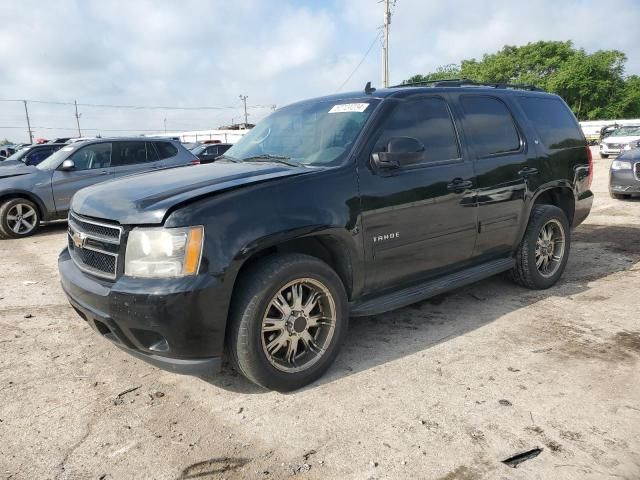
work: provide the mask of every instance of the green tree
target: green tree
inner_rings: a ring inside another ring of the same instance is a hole
[[[583,49],[576,49],[570,41],[541,41],[521,46],[505,46],[498,52],[484,55],[481,60],[472,59],[462,60],[459,66],[454,64],[440,67],[434,72],[412,76],[408,82],[443,79],[457,77],[481,82],[494,83],[530,84],[562,96],[580,120],[602,118],[627,118],[640,116],[640,77],[636,76],[624,77],[624,66],[627,59],[625,54],[617,50],[597,51],[588,55]]]
[[[0,140],[0,146],[7,145],[11,144],[11,142],[6,138],[2,140]]]

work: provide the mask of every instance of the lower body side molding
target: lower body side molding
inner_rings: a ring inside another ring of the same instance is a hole
[[[512,257],[495,260],[471,267],[434,279],[396,291],[382,295],[372,299],[350,304],[350,315],[354,317],[362,316],[375,315],[406,306],[429,298],[453,289],[461,287],[509,270],[515,265],[515,261]]]

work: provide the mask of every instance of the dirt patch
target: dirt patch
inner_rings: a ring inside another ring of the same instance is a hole
[[[616,334],[613,339],[613,342],[622,348],[636,353],[640,353],[640,332],[636,331],[621,331]]]

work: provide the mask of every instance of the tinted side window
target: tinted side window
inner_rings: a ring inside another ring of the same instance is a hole
[[[115,167],[139,164],[147,162],[145,142],[137,142],[114,142],[114,153],[112,162],[112,166]]]
[[[169,142],[153,142],[156,148],[160,159],[165,159],[177,155],[178,151],[174,145]]]
[[[460,158],[457,137],[446,102],[439,98],[422,98],[407,101],[398,105],[387,120],[380,138],[376,144],[375,151],[383,151],[391,137],[414,137],[424,144],[425,151],[424,162],[436,162]]]
[[[53,153],[54,150],[49,148],[50,149],[39,149],[27,155],[26,160],[28,165],[37,165]]]
[[[147,160],[151,162],[154,162],[159,160],[158,154],[155,149],[152,143],[150,142],[146,142]]]
[[[85,170],[103,168],[109,168],[111,161],[112,146],[111,143],[99,143],[95,144],[89,145],[78,150],[69,157],[75,163],[75,170]]]
[[[549,149],[558,149],[585,145],[585,141],[579,129],[573,116],[566,106],[559,99],[553,98],[523,97],[518,97],[517,100],[540,137],[540,139]]]
[[[465,95],[461,97],[461,103],[464,113],[464,126],[473,143],[473,147],[479,157],[483,157],[520,150],[520,139],[511,114],[503,102],[493,97]]]
[[[218,148],[218,153],[221,154],[225,153],[230,147],[231,149],[231,145],[220,145]]]

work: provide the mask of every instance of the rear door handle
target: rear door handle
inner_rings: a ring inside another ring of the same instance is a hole
[[[461,178],[457,178],[453,180],[447,186],[447,190],[456,192],[460,192],[464,190],[473,186],[473,182],[469,180],[464,180]]]
[[[535,175],[539,172],[537,168],[530,167],[526,167],[519,171],[518,170],[518,175],[524,178]]]

